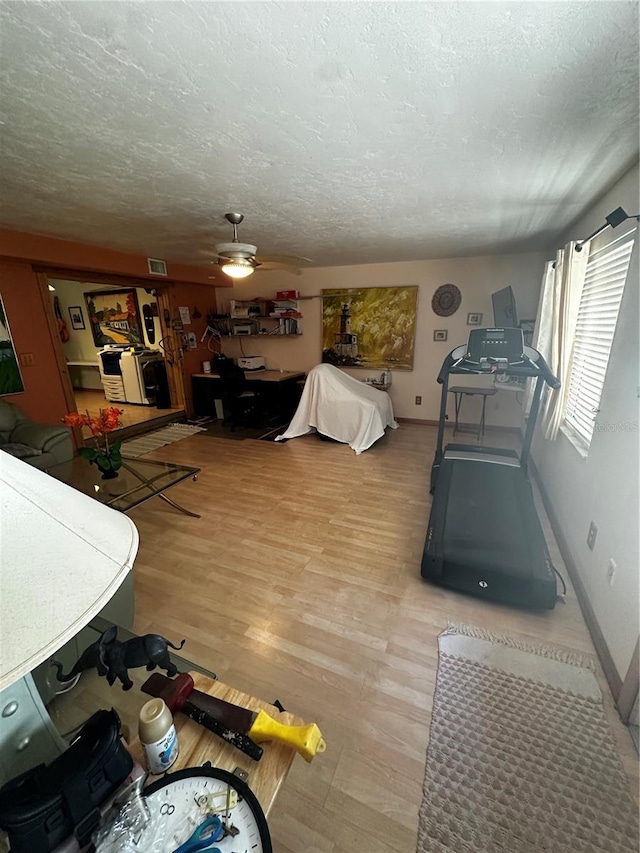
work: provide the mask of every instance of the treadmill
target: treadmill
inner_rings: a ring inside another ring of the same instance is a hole
[[[560,384],[538,351],[524,344],[522,330],[514,328],[472,329],[467,345],[456,347],[445,359],[437,379],[442,388],[437,447],[431,474],[432,504],[421,567],[422,576],[435,583],[463,592],[505,603],[536,609],[553,609],[556,601],[556,577],[536,511],[527,470],[530,449],[544,385],[557,389]],[[443,449],[449,375],[483,374],[536,379],[536,383],[521,454],[512,450],[450,443]]]

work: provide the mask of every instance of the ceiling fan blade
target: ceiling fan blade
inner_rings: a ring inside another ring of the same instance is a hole
[[[303,270],[288,264],[281,264],[268,261],[261,261],[258,265],[256,271],[260,272],[261,271],[280,271],[295,275],[301,275]]]
[[[288,265],[301,268],[312,266],[314,262],[310,259],[301,256],[279,255],[265,255],[259,254],[257,260],[261,263],[271,263],[271,262],[283,265]]]

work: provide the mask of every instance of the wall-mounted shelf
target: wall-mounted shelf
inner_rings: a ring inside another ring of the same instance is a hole
[[[230,300],[230,337],[298,337],[302,334],[299,322],[303,315],[299,312],[298,300],[291,299],[277,300]]]

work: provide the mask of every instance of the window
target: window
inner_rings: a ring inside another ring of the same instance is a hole
[[[599,407],[620,306],[634,242],[634,229],[602,248],[591,253],[586,269],[586,275],[578,312],[575,338],[573,346],[568,398],[565,413],[565,422],[586,446],[590,444]]]

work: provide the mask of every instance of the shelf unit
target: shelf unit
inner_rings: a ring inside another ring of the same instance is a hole
[[[252,300],[231,300],[229,322],[230,330],[229,337],[298,337],[302,334],[299,321],[303,316],[299,310],[298,299],[256,299]]]

